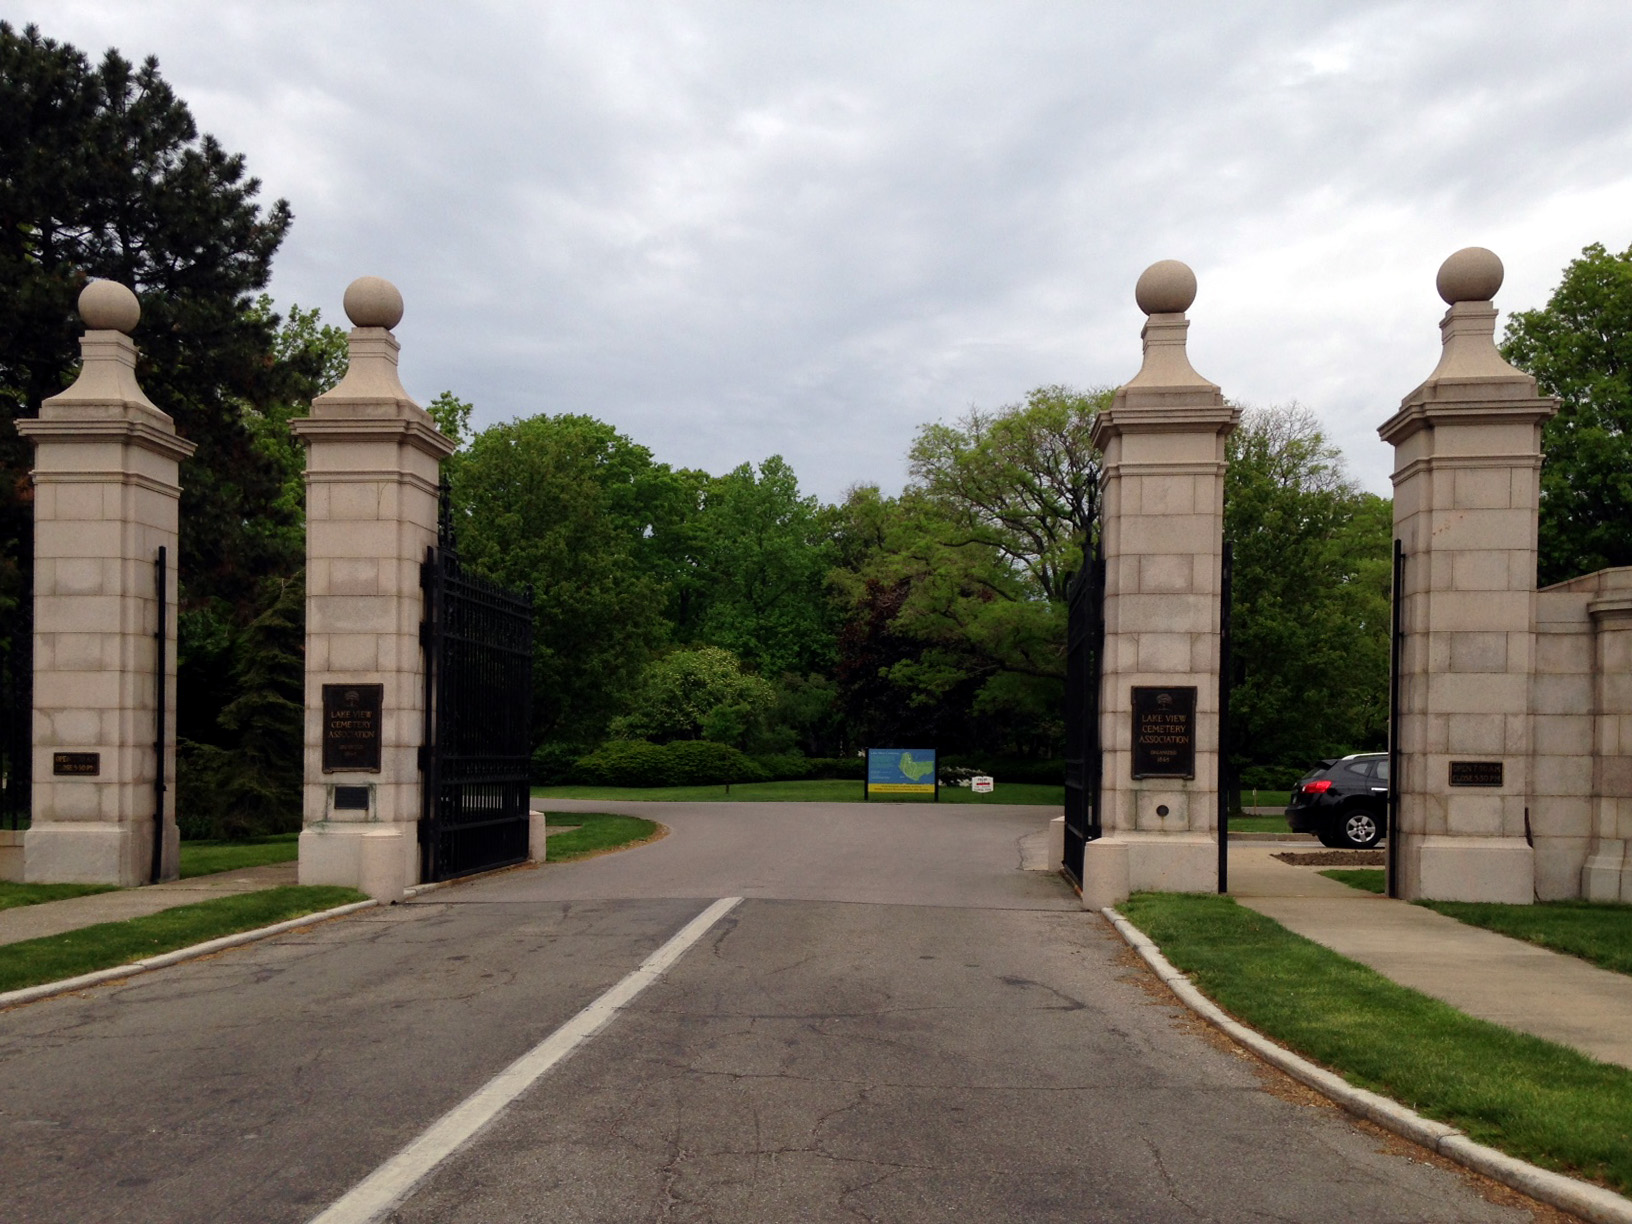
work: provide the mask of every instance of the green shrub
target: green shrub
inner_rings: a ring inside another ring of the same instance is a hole
[[[821,757],[806,757],[796,752],[757,755],[755,759],[768,771],[770,781],[810,780],[831,779],[861,781],[865,771],[864,759],[857,756],[829,758]]]
[[[546,742],[533,749],[530,761],[530,784],[536,786],[560,785],[570,781],[576,761],[581,754],[581,749],[570,745],[554,742]]]
[[[776,782],[806,779],[815,776],[809,770],[813,763],[801,753],[797,752],[757,753],[751,758],[765,774],[764,780]]]
[[[575,761],[569,780],[578,784],[604,786],[646,787],[666,785],[663,750],[656,745],[641,740],[622,740],[609,742]]]
[[[672,742],[662,748],[668,780],[663,785],[703,785],[770,780],[766,770],[739,750],[729,745],[706,740]]]
[[[770,780],[767,771],[749,757],[729,745],[693,739],[660,746],[643,741],[613,741],[578,759],[571,770],[570,781],[585,785],[629,787],[653,787],[718,784]]]

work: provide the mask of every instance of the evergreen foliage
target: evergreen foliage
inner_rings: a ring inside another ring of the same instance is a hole
[[[238,404],[275,397],[284,372],[268,359],[275,319],[252,309],[250,295],[262,289],[292,218],[286,201],[258,207],[259,182],[246,174],[244,160],[199,130],[150,57],[138,67],[111,49],[95,67],[75,48],[0,23],[0,240],[0,520],[7,563],[14,566],[29,525],[29,447],[5,423],[37,413],[40,402],[69,384],[77,364],[77,295],[90,278],[113,278],[133,288],[141,302],[139,381],[151,400],[174,418],[179,433],[199,446],[182,468],[181,553],[189,598],[220,598],[238,608],[253,603],[258,576],[297,566],[282,537],[253,527],[276,513],[278,471],[256,446]]]

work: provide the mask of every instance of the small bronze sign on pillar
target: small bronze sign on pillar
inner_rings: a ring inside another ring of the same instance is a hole
[[[100,775],[100,752],[58,752],[53,754],[53,776],[76,776],[87,777]]]
[[[381,731],[384,684],[324,685],[322,687],[323,719],[322,744],[322,768],[325,773],[345,771],[381,772]]]
[[[1504,761],[1465,761],[1451,760],[1449,764],[1449,785],[1455,787],[1502,787],[1504,783]]]
[[[1132,691],[1132,774],[1133,778],[1162,777],[1194,778],[1195,774],[1195,721],[1197,698],[1197,687],[1153,687],[1133,686]]]

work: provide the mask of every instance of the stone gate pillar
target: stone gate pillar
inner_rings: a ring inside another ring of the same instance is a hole
[[[1453,254],[1438,270],[1437,288],[1449,307],[1441,323],[1443,350],[1438,366],[1378,431],[1394,448],[1394,531],[1406,554],[1400,683],[1397,857],[1401,897],[1530,903],[1534,895],[1534,856],[1526,825],[1532,733],[1530,690],[1534,667],[1538,498],[1542,424],[1557,411],[1557,401],[1538,396],[1535,379],[1506,363],[1494,345],[1496,310],[1491,301],[1504,276],[1499,258],[1480,247]]]
[[[1194,273],[1178,261],[1162,261],[1145,270],[1136,287],[1136,300],[1146,315],[1143,367],[1096,420],[1091,438],[1102,453],[1101,545],[1105,563],[1105,631],[1100,700],[1102,838],[1086,844],[1082,902],[1092,908],[1118,903],[1135,890],[1214,891],[1217,886],[1217,770],[1225,443],[1240,413],[1225,403],[1218,387],[1194,372],[1186,353],[1187,311],[1197,291]]]
[[[424,669],[419,636],[422,609],[420,566],[437,535],[440,462],[456,447],[406,393],[397,373],[399,344],[391,332],[404,310],[396,287],[378,277],[364,277],[349,285],[343,303],[351,321],[349,370],[338,385],[314,401],[310,417],[291,424],[307,448],[307,615],[305,775],[299,882],[346,885],[392,901],[420,877],[417,833],[422,791],[418,757],[424,722]]]
[[[42,402],[38,418],[17,421],[17,429],[35,445],[35,537],[33,767],[32,823],[24,838],[24,878],[28,881],[134,885],[177,875],[178,843],[171,784],[166,792],[158,873],[153,869],[160,755],[166,780],[173,783],[175,764],[174,712],[179,464],[196,448],[176,435],[173,420],[148,400],[135,379],[136,347],[128,336],[141,317],[137,297],[122,284],[93,280],[80,295],[82,369],[70,388]],[[155,559],[161,546],[167,557],[166,623],[159,625]],[[159,633],[163,632],[168,713],[161,730],[157,717]]]

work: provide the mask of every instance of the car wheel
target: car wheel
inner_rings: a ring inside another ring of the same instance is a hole
[[[1348,844],[1337,827],[1323,824],[1313,831],[1322,845],[1331,848],[1346,848]]]
[[[1343,814],[1334,828],[1337,844],[1344,847],[1358,849],[1368,849],[1374,846],[1382,839],[1383,829],[1379,817],[1374,813],[1363,808],[1354,808]]]

